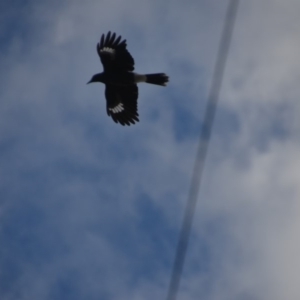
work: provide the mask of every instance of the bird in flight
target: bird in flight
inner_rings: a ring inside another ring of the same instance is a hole
[[[134,60],[126,48],[126,40],[121,41],[121,36],[117,37],[115,33],[108,32],[106,36],[102,34],[100,42],[97,45],[97,51],[103,66],[103,72],[94,75],[88,83],[97,82],[101,82],[105,84],[105,95],[107,103],[107,113],[116,123],[120,123],[122,125],[129,125],[139,121],[137,108],[138,90],[137,83],[144,82],[162,86],[166,86],[169,79],[167,75],[163,73],[149,74],[139,74],[134,72]]]

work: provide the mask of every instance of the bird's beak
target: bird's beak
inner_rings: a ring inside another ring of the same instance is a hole
[[[94,82],[93,77],[89,82],[85,83],[88,84]]]

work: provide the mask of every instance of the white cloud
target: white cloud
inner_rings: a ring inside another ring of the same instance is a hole
[[[148,299],[165,297],[179,227],[188,190],[197,143],[196,129],[201,120],[224,15],[225,4],[204,1],[164,3],[129,1],[74,1],[54,6],[50,2],[31,6],[30,20],[24,15],[18,20],[26,34],[11,30],[12,36],[5,41],[5,49],[0,56],[1,68],[0,151],[0,185],[4,195],[0,207],[0,231],[1,251],[0,292],[4,300],[47,299],[117,298]],[[213,299],[298,299],[300,292],[297,275],[299,244],[299,143],[299,40],[298,1],[266,1],[241,2],[207,161],[180,293],[183,299]],[[99,85],[88,86],[84,85],[101,67],[95,48],[98,37],[108,30],[116,31],[128,40],[128,46],[135,59],[138,71],[166,71],[172,80],[166,89],[140,85],[139,109],[141,122],[130,128],[119,127],[106,115],[103,87]]]

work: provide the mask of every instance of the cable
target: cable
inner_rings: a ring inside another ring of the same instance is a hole
[[[168,291],[167,300],[176,300],[185,259],[188,245],[194,213],[199,192],[204,165],[209,143],[216,110],[221,86],[226,62],[230,43],[236,17],[239,0],[230,0],[228,6],[222,33],[220,42],[210,90],[202,127],[198,149],[195,161],[191,183],[188,198],[183,222],[177,246],[175,258]]]

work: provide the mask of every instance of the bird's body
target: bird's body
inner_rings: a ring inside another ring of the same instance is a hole
[[[116,34],[108,32],[105,38],[103,34],[100,41],[97,45],[97,52],[103,65],[103,72],[94,75],[88,83],[95,82],[101,82],[106,85],[105,94],[107,102],[107,113],[116,123],[120,123],[122,125],[129,125],[139,121],[138,117],[137,106],[138,90],[137,83],[144,82],[165,86],[168,81],[168,76],[163,73],[141,75],[133,72],[134,70],[134,60],[126,48],[126,40],[121,41],[121,36],[116,38]]]
[[[103,73],[96,74],[94,78],[95,80],[96,78],[98,82],[101,82],[105,84],[109,84],[118,86],[122,86],[126,85],[131,84],[134,82],[134,73],[132,72],[101,72]]]

